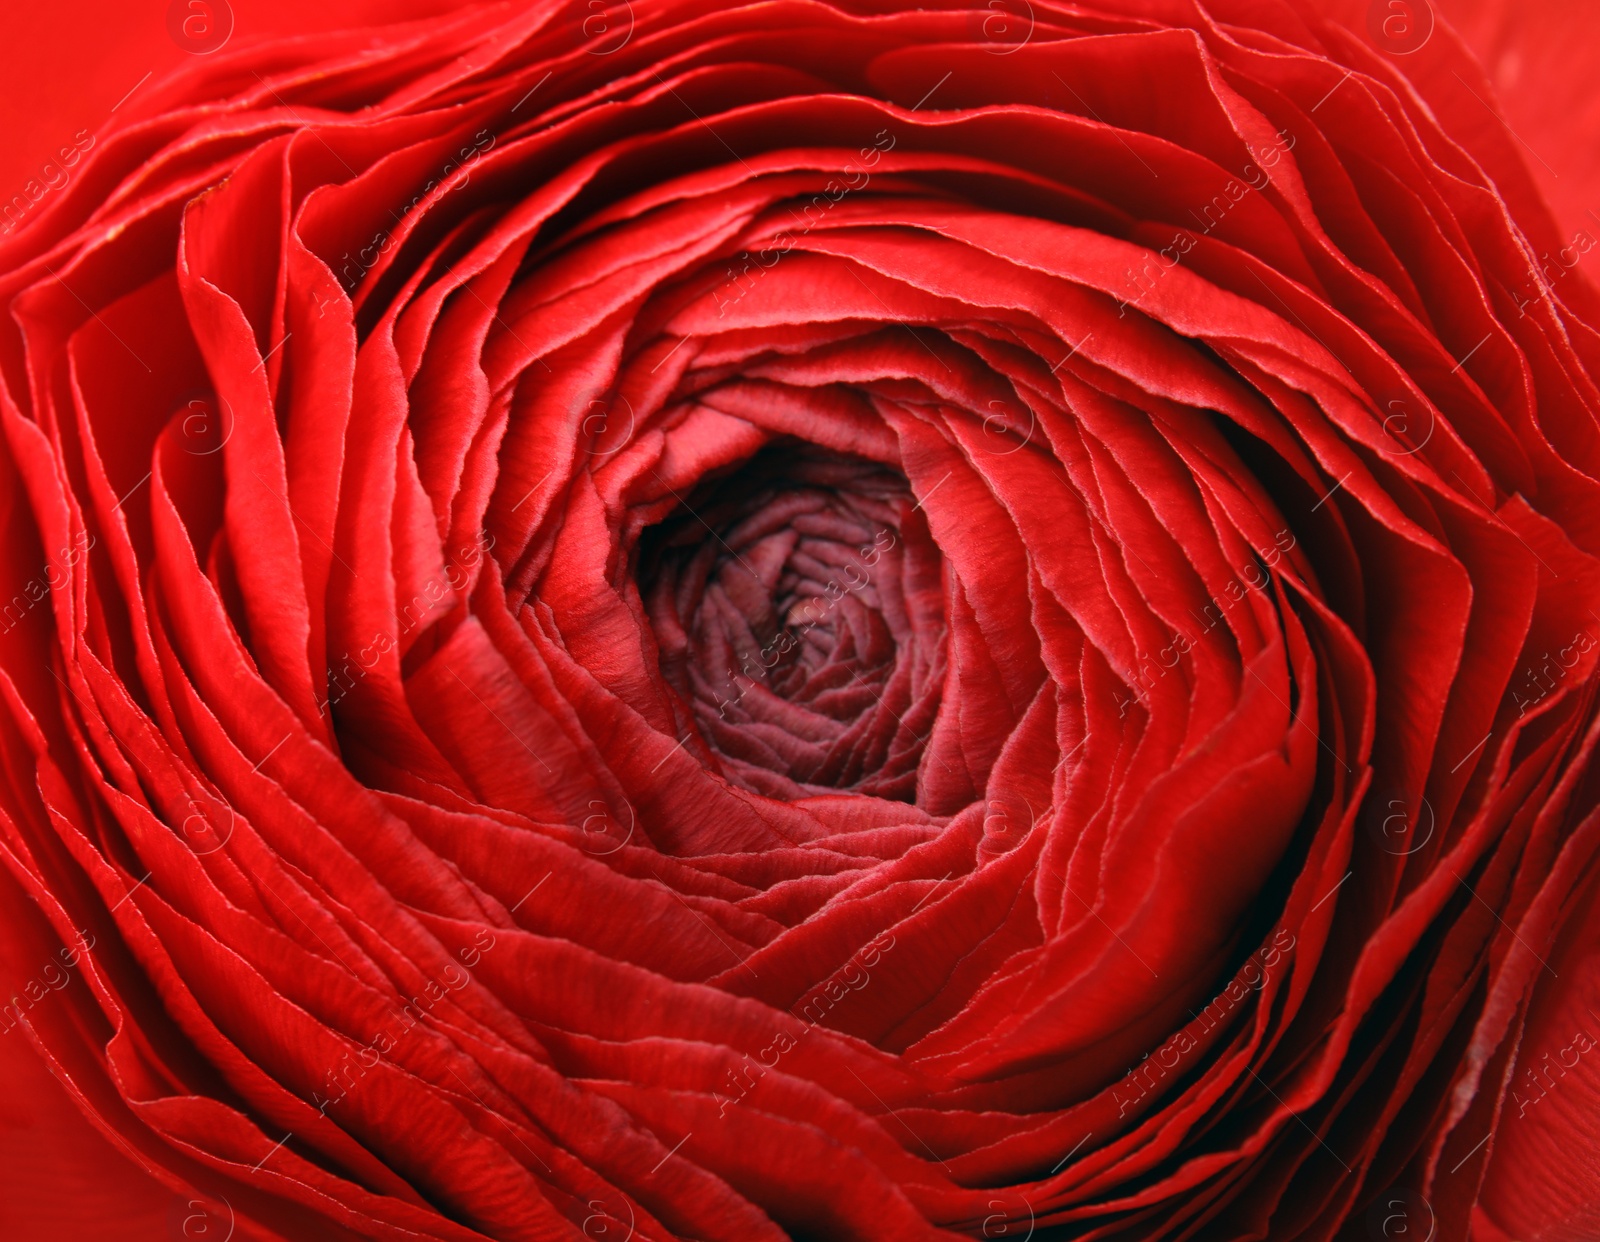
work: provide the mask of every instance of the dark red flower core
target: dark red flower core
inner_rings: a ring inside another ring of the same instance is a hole
[[[699,735],[720,758],[727,776],[753,790],[778,797],[840,788],[910,801],[915,799],[917,769],[939,700],[945,661],[942,562],[902,475],[865,460],[817,451],[803,444],[782,444],[703,484],[680,508],[642,538],[637,575],[659,645],[662,673],[682,697]]]

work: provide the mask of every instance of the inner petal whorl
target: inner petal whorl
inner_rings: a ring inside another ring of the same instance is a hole
[[[787,443],[768,448],[730,473],[703,483],[680,510],[643,534],[637,576],[660,647],[662,674],[689,706],[696,726],[732,780],[772,797],[843,789],[914,801],[917,769],[937,705],[944,662],[943,566],[902,475],[876,463]]]

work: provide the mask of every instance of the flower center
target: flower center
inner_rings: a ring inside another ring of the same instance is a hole
[[[641,539],[638,578],[659,645],[662,672],[690,709],[695,725],[733,780],[773,797],[845,789],[913,801],[924,738],[937,701],[943,662],[942,566],[902,476],[876,463],[785,444],[765,450],[729,475],[703,483],[682,507]]]

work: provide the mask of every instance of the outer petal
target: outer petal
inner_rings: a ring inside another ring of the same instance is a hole
[[[1486,1240],[1502,1236],[1534,1242],[1582,1242],[1600,1235],[1600,881],[1592,881],[1576,898],[1571,920],[1540,978],[1519,1047],[1481,1198],[1479,1231]]]
[[[43,6],[15,6],[5,11],[0,40],[0,129],[7,137],[0,149],[0,201],[8,201],[35,178],[44,186],[71,176],[79,158],[71,153],[105,126],[117,104],[149,75],[155,79],[193,55],[175,43],[168,33],[168,9],[186,13],[187,0],[80,0],[69,13]],[[450,0],[200,0],[203,5],[218,12],[231,7],[234,23],[231,41],[313,33],[422,18],[457,8]]]

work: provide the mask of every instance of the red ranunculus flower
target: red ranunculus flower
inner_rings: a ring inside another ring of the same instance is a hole
[[[88,1195],[100,1235],[320,1239],[1545,1238],[1600,1237],[1596,694],[1600,628],[1600,306],[1588,276],[1600,223],[1555,226],[1479,68],[1421,0],[1327,9],[1294,0],[996,0],[981,6],[782,0],[729,8],[685,0],[489,4],[374,33],[234,41],[218,0],[168,14],[189,66],[140,85],[6,216],[0,247],[0,482],[6,501],[0,654],[5,1062],[27,1110],[67,1095],[107,1140],[70,1172],[19,1159],[10,1175]],[[8,1237],[52,1236],[37,1205],[18,1210]]]

